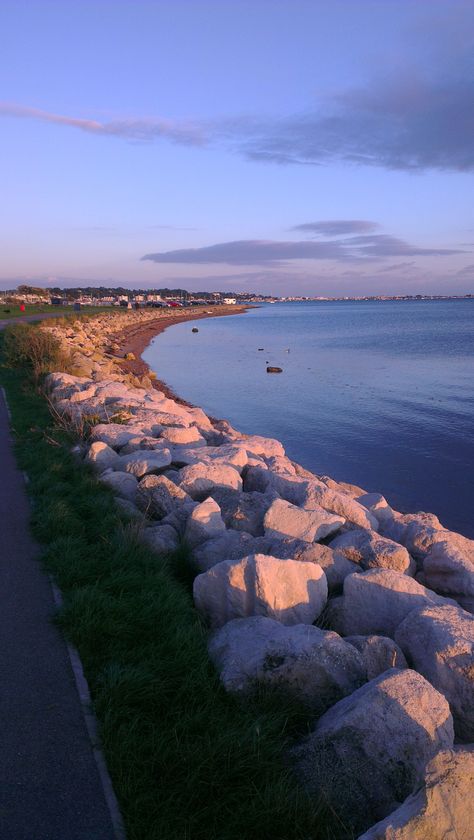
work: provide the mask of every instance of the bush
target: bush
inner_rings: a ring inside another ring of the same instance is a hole
[[[18,324],[5,329],[3,348],[4,359],[8,367],[15,368],[23,368],[37,380],[42,374],[60,370],[65,371],[69,363],[69,356],[63,349],[59,340],[48,332],[33,324]]]

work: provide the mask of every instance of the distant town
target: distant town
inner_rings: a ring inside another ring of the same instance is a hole
[[[131,289],[123,287],[79,287],[69,288],[51,287],[45,288],[20,284],[16,289],[0,291],[0,305],[18,304],[64,306],[72,305],[75,309],[84,306],[115,306],[130,308],[173,306],[218,305],[254,304],[259,303],[332,301],[374,301],[435,300],[464,299],[474,298],[474,294],[452,295],[419,294],[413,295],[372,295],[350,296],[276,296],[245,292],[191,292],[184,289]]]

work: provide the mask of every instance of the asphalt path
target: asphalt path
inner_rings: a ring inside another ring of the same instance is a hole
[[[18,470],[13,453],[8,412],[4,397],[0,390],[0,840],[116,840],[120,837],[119,818],[107,773],[93,749],[67,643],[53,622],[55,606],[51,583],[38,561],[39,551],[29,532],[30,511],[23,474]]]

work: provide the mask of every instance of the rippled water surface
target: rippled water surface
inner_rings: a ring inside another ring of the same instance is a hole
[[[154,339],[143,356],[158,375],[184,397],[215,416],[224,417],[242,431],[276,437],[283,442],[289,456],[313,471],[361,485],[366,490],[382,492],[396,508],[407,511],[424,510],[436,512],[446,526],[474,538],[474,299],[459,301],[367,302],[332,302],[265,305],[241,315],[202,320],[197,334],[190,331],[196,322],[176,325]],[[282,374],[266,374],[266,363],[284,368]]]

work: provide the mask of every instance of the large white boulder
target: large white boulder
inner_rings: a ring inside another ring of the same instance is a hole
[[[237,490],[242,490],[242,480],[238,471],[232,466],[216,464],[199,463],[182,468],[179,472],[179,483],[183,490],[189,494],[193,499],[200,501],[207,497],[215,488],[222,487],[226,487]]]
[[[368,680],[373,679],[388,670],[392,668],[402,669],[408,667],[405,657],[401,649],[392,639],[382,636],[370,635],[372,636],[347,636],[344,640],[352,645],[357,649],[363,660]]]
[[[220,627],[231,619],[255,615],[264,615],[288,625],[303,623],[310,624],[319,616],[327,600],[327,582],[323,571],[317,564],[278,559],[268,555],[254,554],[236,561],[223,561],[206,572],[196,577],[194,583],[194,599],[197,608],[213,628]]]
[[[408,572],[414,569],[414,565],[406,548],[395,542],[381,536],[372,530],[362,529],[355,529],[335,537],[330,544],[331,548],[340,552],[349,560],[360,565],[363,570],[374,568],[386,568],[401,572]]]
[[[256,435],[241,435],[241,437],[236,439],[235,442],[244,446],[248,453],[251,453],[260,456],[268,457],[277,456],[281,457],[285,456],[285,451],[283,446],[280,441],[277,440]]]
[[[435,514],[422,512],[411,514],[401,514],[392,510],[392,517],[386,516],[381,522],[379,530],[383,535],[404,545],[411,554],[418,559],[424,557],[436,539],[436,532],[445,530]]]
[[[333,515],[317,505],[312,510],[303,510],[282,499],[276,499],[266,512],[263,523],[266,536],[283,538],[287,537],[296,538],[309,542],[318,541],[339,530],[346,520],[342,517]]]
[[[297,505],[303,503],[308,482],[298,476],[284,475],[279,473],[273,472],[265,465],[249,465],[244,474],[244,490],[265,493],[272,491],[285,500]]]
[[[183,427],[179,428],[169,426],[171,427],[164,427],[159,438],[170,444],[174,444],[190,446],[196,446],[200,447],[205,446],[206,441],[195,426]]]
[[[474,834],[474,798],[472,794],[474,787],[474,746],[469,746],[440,751],[429,763],[426,770],[423,787],[411,794],[404,803],[385,819],[375,825],[362,835],[358,840],[471,840]]]
[[[94,426],[91,432],[91,439],[95,441],[101,441],[107,444],[114,449],[119,449],[127,444],[130,440],[134,438],[139,434],[141,430],[124,424],[108,423],[104,423]]]
[[[438,539],[432,546],[423,563],[423,572],[427,585],[440,593],[453,597],[467,610],[474,613],[474,541],[457,534],[448,532],[439,532]]]
[[[287,558],[307,562],[317,562],[326,574],[329,592],[334,592],[342,587],[345,578],[350,574],[360,571],[360,567],[348,560],[340,553],[323,544],[317,543],[309,543],[299,539],[292,539],[270,538],[267,545],[267,552],[279,558]]]
[[[169,449],[164,448],[156,450],[139,450],[130,454],[122,456],[118,456],[118,462],[116,469],[123,471],[129,472],[139,478],[147,474],[160,472],[171,464],[171,455]]]
[[[171,450],[173,463],[179,467],[202,463],[210,463],[234,466],[240,474],[248,462],[248,457],[245,449],[240,446],[227,445],[218,446],[199,446],[171,445]]]
[[[192,502],[189,496],[178,486],[172,481],[164,475],[145,475],[140,481],[137,488],[136,502],[139,508],[145,512],[150,516],[157,519],[161,519],[176,509],[176,507],[186,502],[188,503]]]
[[[344,696],[350,694],[366,680],[366,671],[361,658],[355,649],[336,634],[307,624],[300,624],[289,627],[269,618],[258,616],[230,621],[214,634],[209,643],[209,654],[227,691],[242,695],[252,695],[267,686],[287,698],[293,699],[309,708],[313,714],[320,714]]]
[[[187,544],[192,548],[225,532],[225,524],[222,518],[220,508],[216,501],[210,497],[201,503],[196,505],[188,517],[184,534],[184,538]]]
[[[420,608],[411,612],[399,626],[394,637],[415,669],[425,676],[449,701],[453,716],[457,735],[465,741],[474,741],[474,616],[458,607],[450,606]]]
[[[179,545],[179,538],[175,529],[170,524],[159,524],[143,529],[142,534],[144,541],[156,552],[161,555],[169,554],[175,551]]]
[[[137,495],[138,483],[136,477],[126,472],[108,470],[100,475],[100,481],[110,486],[117,496],[135,504]]]
[[[344,635],[383,635],[393,638],[397,628],[410,612],[415,608],[431,605],[444,605],[450,602],[423,586],[407,575],[387,569],[373,569],[366,572],[346,577],[343,590],[343,625]]]
[[[306,482],[306,488],[301,502],[299,503],[305,508],[310,509],[316,506],[319,506],[333,513],[343,517],[349,522],[361,528],[372,530],[378,530],[378,523],[376,518],[362,505],[346,494],[330,488],[322,482],[317,480]]]
[[[114,469],[118,468],[119,461],[119,457],[115,451],[105,443],[100,441],[95,441],[90,446],[85,457],[85,462],[92,466],[96,472],[101,473],[108,469]]]
[[[265,514],[275,498],[275,493],[264,494],[253,491],[245,493],[240,491],[223,488],[216,488],[212,493],[213,498],[217,501],[221,509],[223,519],[228,528],[244,531],[254,536],[264,536],[264,527],[263,523]]]
[[[454,735],[452,718],[447,700],[420,675],[409,669],[393,669],[382,674],[337,703],[319,719],[312,735],[294,751],[297,772],[310,793],[323,798],[335,809],[341,821],[353,830],[364,830],[376,821],[386,816],[422,782],[427,763],[441,750],[452,748]]]
[[[269,553],[267,549],[268,541],[263,537],[254,537],[246,532],[234,530],[229,528],[220,536],[209,540],[195,548],[193,552],[193,563],[199,571],[204,572],[225,560],[237,560],[253,553]]]

